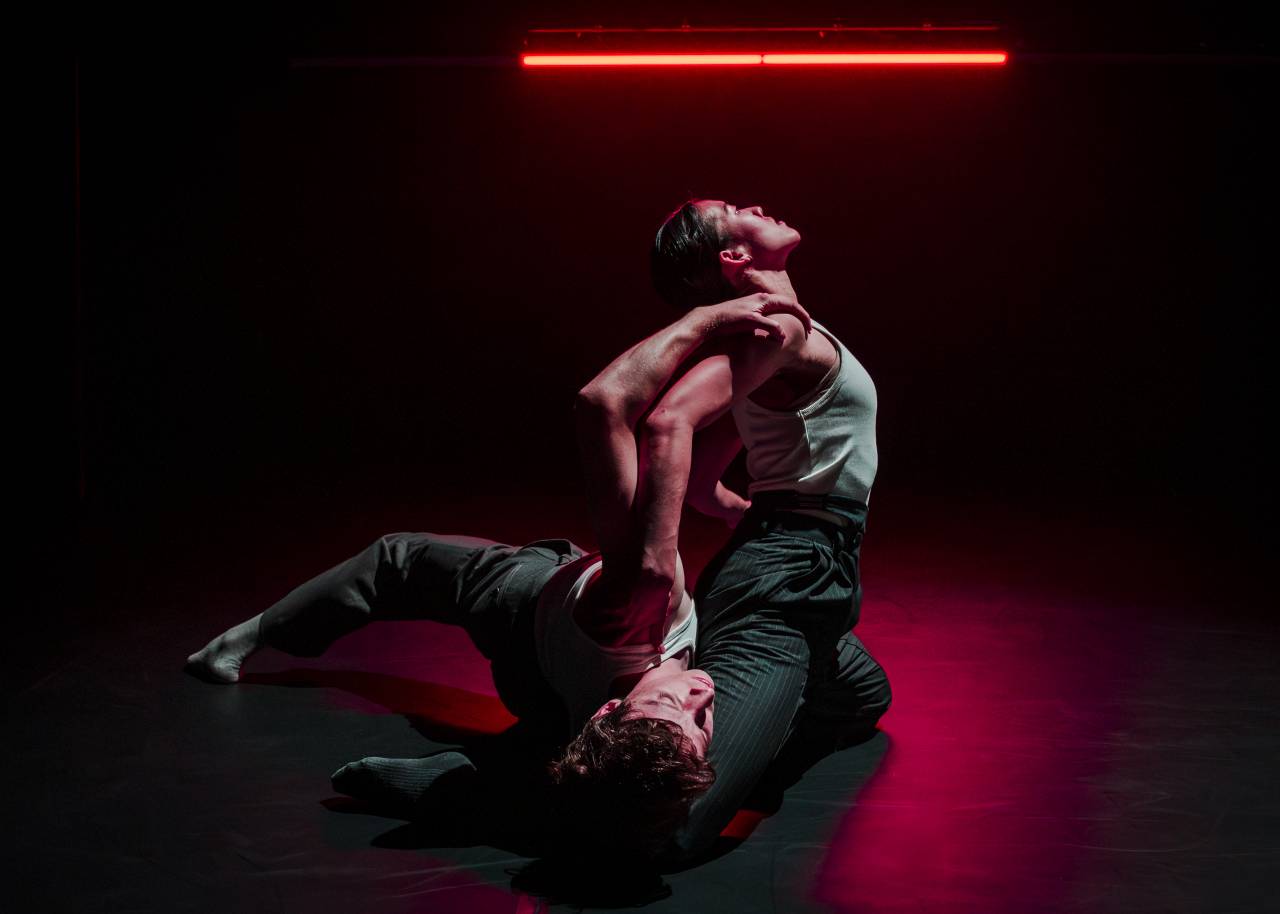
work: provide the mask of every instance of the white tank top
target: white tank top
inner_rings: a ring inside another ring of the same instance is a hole
[[[650,644],[603,646],[581,629],[574,617],[574,611],[587,585],[603,566],[599,553],[585,555],[562,567],[543,588],[539,598],[535,620],[535,641],[539,666],[547,682],[564,702],[569,714],[571,730],[575,735],[598,709],[611,698],[610,687],[616,678],[645,672],[674,657],[687,648],[692,652],[696,643],[697,619],[693,599],[686,591],[670,621],[661,651]]]
[[[875,429],[877,402],[876,390],[869,374],[837,338],[814,320],[812,326],[830,339],[841,359],[834,373],[808,403],[796,410],[770,410],[746,397],[734,403],[732,410],[737,428],[747,452],[747,470],[751,479],[748,494],[771,490],[788,490],[811,494],[841,494],[867,503],[878,463]]]

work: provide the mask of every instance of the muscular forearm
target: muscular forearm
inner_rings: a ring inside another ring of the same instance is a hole
[[[583,397],[618,412],[628,426],[633,427],[674,375],[678,367],[706,338],[712,325],[705,308],[691,311],[675,322],[633,346],[615,359],[582,390]]]
[[[674,541],[671,562],[654,560],[646,564],[646,546],[657,557],[663,550],[647,542],[651,529],[643,510],[635,510],[640,474],[635,426],[684,359],[706,338],[704,313],[696,310],[624,352],[580,392],[575,406],[575,421],[589,504],[599,545],[605,557],[605,575],[611,592],[635,594],[631,604],[648,607],[665,600],[671,584],[657,569],[674,567]]]
[[[774,340],[779,351],[791,353],[802,343],[810,327],[808,314],[792,297],[759,292],[715,304],[694,308],[677,321],[630,348],[615,360],[579,393],[584,400],[616,412],[632,428],[671,380],[681,363],[710,336],[725,333],[754,335],[761,332]],[[786,329],[784,322],[793,324],[798,321],[804,333]]]
[[[684,587],[677,554],[678,528],[691,460],[692,426],[659,407],[640,428],[638,438],[612,411],[579,404],[578,419],[590,503],[604,559],[604,568],[597,594],[599,606],[621,612],[627,629],[642,633],[650,643],[661,644],[665,634],[673,590]]]
[[[575,423],[588,503],[600,550],[608,556],[623,556],[633,544],[629,542],[630,520],[635,494],[637,475],[637,448],[633,429],[625,424],[619,416],[580,397],[575,407]],[[615,571],[622,566],[622,562],[610,562],[610,570]]]
[[[679,524],[690,470],[693,435],[693,426],[678,415],[666,413],[660,405],[646,422],[640,449],[641,470],[636,495],[637,510],[643,520],[640,546],[642,573],[649,581],[670,583],[675,580]]]

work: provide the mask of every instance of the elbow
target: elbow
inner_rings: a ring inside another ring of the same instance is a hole
[[[574,403],[575,412],[580,416],[601,416],[620,412],[623,407],[622,398],[614,391],[607,386],[593,381],[581,389],[578,393]]]
[[[673,562],[666,562],[652,558],[642,559],[638,577],[633,593],[633,597],[646,596],[652,604],[655,614],[665,614],[671,593],[676,583],[676,573]]]
[[[692,418],[679,409],[673,409],[660,405],[645,418],[645,431],[652,438],[670,439],[680,437],[692,437],[694,430],[695,424]]]

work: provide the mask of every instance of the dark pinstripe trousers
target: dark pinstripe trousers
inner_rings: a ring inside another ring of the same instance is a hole
[[[799,515],[749,514],[699,579],[696,594],[699,621],[697,664],[711,675],[716,685],[715,729],[708,756],[718,775],[713,788],[696,802],[677,843],[682,853],[696,852],[710,845],[747,796],[789,736],[828,742],[833,749],[868,733],[890,702],[886,675],[849,630],[857,620],[860,593],[856,544],[834,537],[826,526]],[[583,553],[568,540],[542,540],[518,548],[476,538],[406,533],[383,536],[357,555],[306,582],[264,612],[260,629],[266,643],[297,656],[318,656],[339,637],[377,619],[426,619],[462,626],[491,664],[495,684],[505,705],[519,717],[565,733],[564,708],[538,671],[532,625],[538,594],[558,567]]]
[[[538,670],[534,640],[534,619],[539,592],[560,566],[583,554],[581,549],[564,539],[540,540],[517,548],[481,538],[423,533],[387,534],[354,556],[302,584],[263,613],[260,630],[265,643],[296,656],[319,656],[337,639],[375,620],[429,620],[462,627],[490,663],[495,686],[505,706],[518,717],[568,729],[563,705]]]
[[[693,856],[707,849],[732,817],[789,738],[819,741],[833,750],[870,735],[891,700],[889,682],[882,668],[850,630],[858,620],[861,596],[859,562],[861,524],[846,531],[800,513],[749,511],[730,540],[701,574],[694,594],[699,620],[697,663],[716,683],[714,733],[707,755],[717,774],[716,783],[694,804],[687,824],[676,840],[678,856]]]

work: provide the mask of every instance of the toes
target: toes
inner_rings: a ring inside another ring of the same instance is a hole
[[[196,654],[188,658],[184,671],[202,680],[216,684],[231,684],[237,682],[239,677],[239,671],[238,667],[211,662],[201,654]]]
[[[363,760],[345,764],[331,775],[331,784],[334,789],[349,796],[355,796],[359,789],[360,782],[365,778],[366,772]]]

